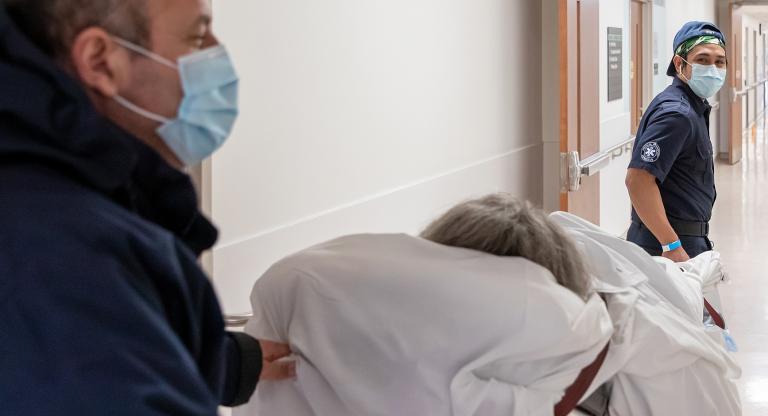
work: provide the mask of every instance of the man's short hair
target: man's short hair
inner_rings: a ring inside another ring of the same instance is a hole
[[[72,44],[79,33],[90,27],[101,27],[112,34],[146,47],[149,41],[149,24],[145,9],[145,0],[1,0],[7,12],[25,34],[42,50],[50,56],[59,59],[66,57],[70,52]]]

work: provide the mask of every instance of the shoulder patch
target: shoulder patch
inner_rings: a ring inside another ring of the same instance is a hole
[[[656,142],[649,142],[644,145],[641,150],[641,157],[643,161],[650,163],[656,162],[660,156],[661,150]]]
[[[642,158],[644,162],[652,163],[658,160],[661,155],[661,149],[656,142],[647,142],[640,151],[640,158]]]

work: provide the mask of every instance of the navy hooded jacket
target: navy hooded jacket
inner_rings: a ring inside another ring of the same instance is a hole
[[[7,415],[216,415],[218,405],[246,402],[254,388],[262,365],[258,342],[246,335],[225,333],[220,307],[210,282],[197,264],[197,255],[214,244],[218,232],[198,210],[191,178],[167,165],[158,154],[95,112],[82,86],[61,70],[25,36],[0,4],[0,414]]]

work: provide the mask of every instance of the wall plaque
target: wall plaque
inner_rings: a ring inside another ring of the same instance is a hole
[[[623,98],[623,75],[622,71],[623,53],[623,41],[622,28],[607,27],[607,40],[608,46],[607,61],[608,59],[607,83],[608,101],[613,101]]]

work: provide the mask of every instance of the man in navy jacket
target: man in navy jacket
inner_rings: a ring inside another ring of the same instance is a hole
[[[0,413],[7,415],[215,415],[220,404],[235,405],[247,401],[259,379],[289,378],[295,369],[275,359],[289,354],[288,347],[225,332],[220,306],[209,281],[196,262],[200,253],[213,246],[218,232],[198,210],[196,194],[189,177],[181,171],[181,159],[157,134],[158,124],[116,103],[116,95],[159,114],[174,117],[184,94],[178,72],[161,66],[120,46],[114,38],[125,39],[171,61],[217,43],[210,30],[209,0],[2,0],[0,7]]]

